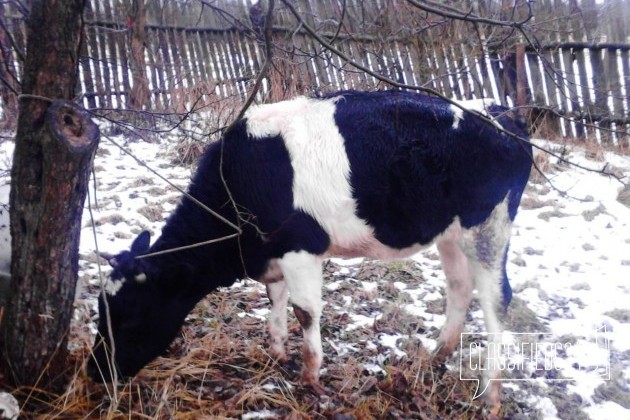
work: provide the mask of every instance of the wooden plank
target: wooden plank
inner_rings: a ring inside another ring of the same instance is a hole
[[[440,90],[439,82],[437,78],[437,73],[435,67],[435,63],[433,55],[433,50],[432,45],[428,45],[426,49],[426,56],[423,61],[426,67],[425,68],[424,80],[422,82],[422,87],[428,87],[439,92]]]
[[[214,82],[214,77],[213,77],[212,73],[211,60],[208,51],[203,31],[198,30],[194,32],[195,51],[198,62],[200,76],[204,81],[209,82]],[[216,86],[216,83],[212,84]]]
[[[525,53],[525,59],[528,63],[529,73],[529,77],[531,81],[531,95],[530,104],[542,110],[546,105],[546,97],[543,85],[544,83],[544,75],[541,71],[538,53]],[[528,120],[532,126],[532,130],[536,135],[537,128],[543,121],[545,115],[532,109],[529,114]]]
[[[236,96],[242,96],[240,89],[238,85],[238,64],[235,60],[235,55],[232,51],[233,47],[232,43],[229,38],[230,34],[228,33],[223,35],[223,41],[221,46],[224,55],[223,60],[225,67],[226,73],[228,76],[228,82],[230,85],[232,90],[232,94]]]
[[[156,43],[152,42],[145,46],[149,64],[149,71],[151,94],[150,105],[153,110],[165,110],[165,105],[162,91],[164,84],[162,68],[162,63],[157,60],[155,51],[157,51],[159,47]],[[152,34],[153,30],[147,28],[147,39],[155,40],[157,36]]]
[[[517,90],[516,107],[522,107],[531,102],[531,91],[528,85],[525,56],[525,49],[523,44],[516,45],[517,84]],[[521,112],[522,116],[526,112]]]
[[[525,59],[527,62],[529,70],[529,77],[531,80],[530,91],[531,89],[531,100],[532,104],[540,106],[545,106],[546,103],[545,96],[543,89],[543,76],[541,72],[538,54],[536,53],[525,53]]]
[[[99,88],[99,96],[103,106],[107,108],[112,108],[112,102],[110,94],[111,90],[109,81],[110,77],[109,68],[107,64],[106,45],[105,40],[106,36],[103,30],[97,29],[94,34],[94,42],[95,48],[91,51],[97,51],[96,61],[94,63],[98,68],[99,78],[97,84]],[[98,2],[96,2],[94,12],[98,15],[101,13],[99,9]]]
[[[81,44],[80,66],[83,76],[83,86],[82,90],[85,97],[84,104],[88,109],[92,109],[96,108],[96,102],[94,81],[91,69],[90,68],[91,55],[90,48],[90,44],[86,38]],[[93,13],[91,7],[91,2],[87,1],[84,12],[86,16],[88,16]],[[84,34],[85,34],[87,39],[87,34],[90,28],[86,26]]]
[[[222,47],[224,43],[221,34],[213,34],[213,42],[210,44],[211,48],[211,54],[217,70],[218,70],[219,80],[223,89],[223,93],[226,98],[234,95],[234,88],[230,82],[231,76],[229,71],[229,67],[226,62],[224,49]]]
[[[614,118],[622,118],[624,115],[624,100],[627,96],[623,94],[622,87],[623,69],[620,65],[620,56],[618,51],[614,49],[607,49],[608,55],[608,70],[607,75],[609,88],[612,99],[612,114]]]
[[[482,81],[486,97],[501,101],[500,98],[496,98],[495,95],[491,80],[496,80],[493,72],[491,66],[487,63],[490,59],[490,53],[485,49],[479,57],[479,61]]]
[[[331,80],[328,74],[327,69],[327,64],[324,58],[322,58],[323,54],[322,47],[309,38],[305,41],[310,44],[312,53],[315,58],[312,61],[314,69],[317,75],[319,82],[319,86],[320,90],[324,90],[328,88],[331,84]]]
[[[542,81],[543,80],[546,91],[546,98],[547,106],[551,108],[554,112],[558,112],[560,108],[557,95],[557,91],[558,85],[556,79],[557,73],[557,69],[555,64],[553,55],[551,50],[547,50],[541,55],[543,75]],[[549,129],[559,134],[561,133],[561,119],[551,113],[547,113],[546,123]]]
[[[157,33],[158,37],[159,53],[160,61],[162,65],[161,72],[163,80],[162,88],[163,90],[163,101],[165,110],[170,109],[173,103],[172,93],[174,92],[176,79],[172,62],[171,61],[169,50],[168,37],[166,31],[162,30],[158,30]]]
[[[123,89],[121,81],[120,69],[118,65],[120,59],[118,55],[116,39],[116,34],[109,32],[104,39],[108,53],[107,66],[109,67],[111,75],[111,89],[110,93],[116,98],[117,104],[116,108],[127,108],[126,99],[122,93]]]
[[[169,45],[169,49],[173,71],[175,78],[173,82],[175,90],[182,87],[186,72],[183,66],[183,61],[181,58],[181,51],[179,50],[180,46],[177,41],[176,30],[168,30],[166,33]]]
[[[195,86],[195,81],[193,74],[191,59],[189,52],[189,45],[185,36],[185,30],[181,30],[179,31],[173,31],[173,36],[175,47],[173,51],[177,56],[177,60],[180,62],[182,86],[184,90],[188,90]],[[196,98],[190,98],[194,101]]]
[[[567,80],[562,68],[562,50],[559,49],[552,51],[552,53],[554,64],[554,78],[557,89],[557,102],[559,109],[563,115],[567,115],[568,107],[566,88],[567,86],[566,80]],[[559,122],[561,129],[560,133],[564,136],[572,136],[570,124],[566,117],[559,118]]]
[[[562,60],[564,69],[564,78],[563,90],[565,97],[566,108],[569,113],[575,112],[579,112],[580,108],[578,96],[577,85],[579,78],[576,74],[573,68],[573,53],[572,49],[562,48],[559,56]],[[581,124],[570,124],[574,127],[576,136],[582,138],[584,135]]]
[[[235,43],[238,49],[241,66],[241,76],[245,90],[247,93],[249,81],[254,79],[256,72],[253,67],[253,59],[250,54],[250,51],[248,47],[248,39],[239,31],[235,31],[233,35]]]
[[[605,115],[609,113],[607,104],[608,94],[606,68],[607,55],[605,49],[590,49],[591,64],[593,75],[593,87],[595,98],[593,109],[591,113],[598,115]],[[600,140],[603,144],[608,144],[612,143],[612,137],[610,131],[610,124],[606,122],[601,122],[597,125],[603,129],[599,130]]]
[[[405,42],[404,45],[406,52],[408,61],[408,65],[410,74],[410,78],[409,80],[411,85],[416,86],[419,84],[418,76],[419,76],[419,66],[418,62],[419,60],[417,56],[415,47],[412,42]]]
[[[353,89],[361,90],[366,88],[367,84],[367,75],[363,72],[358,71],[355,67],[349,64],[346,64],[347,74],[346,76],[348,81],[349,86]],[[342,44],[344,53],[350,57],[351,57],[354,62],[361,63],[362,59],[361,53],[359,49],[360,45],[355,41],[351,39],[346,39]]]
[[[621,89],[620,80],[622,76],[621,69],[619,69],[617,57],[617,51],[613,49],[606,49],[607,58],[606,63],[607,87],[610,97],[609,103],[610,113],[613,118],[623,118],[625,115],[623,100],[624,96]],[[618,136],[613,132],[613,141],[618,144]],[[617,123],[615,126],[611,126],[616,132],[618,128],[618,124]]]
[[[204,82],[205,78],[202,74],[201,65],[198,55],[196,37],[196,31],[192,30],[183,31],[182,36],[183,41],[186,48],[188,60],[188,65],[190,69],[190,76],[192,80],[193,86],[197,86]]]
[[[354,41],[348,44],[351,48],[354,59],[354,61],[358,63],[367,68],[370,68],[370,64],[368,60],[368,42]],[[359,81],[360,85],[365,89],[375,86],[377,82],[374,77],[365,73],[361,72],[359,77]]]
[[[579,107],[581,114],[585,111],[587,105],[590,101],[590,94],[588,86],[588,75],[586,69],[586,50],[582,48],[580,49],[574,49],[575,59],[577,66],[577,70],[578,72],[576,89],[581,100]],[[592,130],[589,129],[589,125],[584,118],[580,122],[583,137],[586,139],[590,137],[594,134]]]
[[[222,61],[220,45],[222,41],[219,33],[207,33],[208,41],[208,47],[214,70],[216,76],[216,80],[220,87],[220,91],[223,98],[227,98],[233,94],[227,81],[229,76],[225,72]]]
[[[200,45],[202,50],[202,54],[206,68],[206,72],[209,80],[213,80],[218,87],[219,85],[219,75],[215,60],[215,57],[213,57],[211,42],[212,36],[210,32],[206,31],[200,31],[199,33]]]
[[[131,90],[131,86],[129,76],[130,68],[126,52],[128,51],[127,45],[128,39],[127,33],[117,32],[111,35],[116,48],[119,52],[119,61],[113,64],[118,70],[119,74],[118,85],[122,92],[122,99],[125,108],[129,108],[129,97]]]
[[[211,81],[213,80],[209,66],[210,66],[210,60],[204,47],[202,40],[201,31],[194,31],[188,38],[192,38],[195,45],[195,55],[197,62],[198,70],[200,79],[204,81]]]
[[[105,31],[102,35],[102,40],[103,50],[105,51],[106,59],[104,63],[108,71],[109,76],[106,80],[108,91],[111,97],[117,99],[113,104],[115,108],[124,108],[126,103],[121,94],[122,90],[120,80],[118,65],[119,59],[118,60],[117,48],[115,38],[115,32],[109,31]],[[104,11],[103,9],[104,17],[108,20],[114,22],[116,21],[113,15],[112,7],[110,1],[108,0],[103,2]]]
[[[342,75],[343,85],[339,88],[344,89],[357,89],[355,86],[356,80],[354,76],[354,71],[353,67],[344,60],[339,58],[340,65],[339,70]],[[335,45],[338,50],[347,56],[351,57],[349,47],[347,40],[339,40]]]
[[[472,83],[471,93],[477,98],[483,98],[488,96],[484,91],[483,79],[480,70],[480,61],[482,57],[481,53],[478,51],[466,51],[466,55],[470,72],[470,76]]]
[[[189,102],[187,99],[187,89],[190,85],[187,79],[188,73],[185,67],[185,51],[179,49],[183,46],[179,43],[178,35],[179,31],[174,29],[170,29],[166,32],[169,45],[169,50],[173,72],[174,72],[173,88],[171,89],[172,103],[175,112],[183,112],[188,108]]]
[[[234,78],[233,82],[242,100],[245,100],[247,95],[247,89],[246,85],[243,81],[245,76],[245,63],[239,47],[239,43],[235,36],[235,31],[231,31],[227,33],[227,45],[229,49],[229,54],[231,65],[233,70]]]
[[[445,47],[445,52],[449,65],[449,71],[452,73],[454,85],[453,96],[459,100],[463,100],[467,99],[467,94],[470,88],[466,86],[470,83],[468,72],[464,63],[464,59],[461,47],[459,44],[449,43]]]
[[[459,70],[457,61],[453,57],[453,50],[452,45],[446,44],[442,46],[446,68],[449,74],[449,79],[451,83],[452,89],[452,98],[460,100],[463,99],[462,87],[460,86],[461,82],[461,76],[458,72]]]
[[[626,50],[620,51],[622,66],[621,71],[623,72],[622,83],[625,89],[626,94],[625,99],[625,104],[626,116],[630,111],[630,51]],[[625,131],[625,134],[620,134],[618,144],[621,148],[628,149],[630,146],[630,123],[620,127],[620,131]]]
[[[109,102],[106,101],[104,93],[105,89],[103,81],[103,76],[101,72],[101,63],[98,45],[98,31],[95,27],[91,27],[86,30],[88,35],[86,43],[89,45],[89,58],[91,65],[91,74],[94,86],[94,97],[96,101],[96,106],[108,106]],[[93,34],[90,36],[90,31]]]
[[[311,93],[318,88],[314,70],[311,59],[307,57],[313,52],[310,49],[311,44],[307,40],[304,35],[297,35],[292,39],[296,48],[296,54],[299,54],[298,59],[301,63],[300,68],[304,70],[297,72],[298,82],[298,91],[301,93]]]
[[[442,43],[436,43],[433,45],[434,61],[436,66],[436,70],[439,80],[439,84],[441,87],[440,91],[444,96],[449,97],[453,97],[453,90],[450,81],[449,72],[446,65],[446,59],[444,55],[444,51],[442,47]]]

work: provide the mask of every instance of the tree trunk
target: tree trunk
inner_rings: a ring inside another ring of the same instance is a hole
[[[146,72],[145,52],[146,36],[146,17],[145,4],[144,0],[133,0],[128,13],[128,25],[130,30],[129,43],[131,53],[130,62],[133,83],[133,87],[129,93],[129,102],[131,109],[136,111],[151,110],[150,98],[151,98]],[[150,114],[136,114],[133,119],[135,127],[153,127],[154,123],[151,118],[147,121]]]
[[[78,251],[81,217],[92,163],[100,133],[86,112],[73,103],[63,100],[52,101],[46,98],[72,99],[76,85],[82,26],[81,14],[86,0],[68,0],[63,2],[49,1],[34,2],[28,24],[27,56],[24,70],[23,93],[29,95],[21,99],[12,172],[11,204],[12,276],[7,306],[0,329],[0,345],[5,373],[15,384],[54,389],[64,385],[63,373],[67,365],[67,335],[72,314],[78,267]]]

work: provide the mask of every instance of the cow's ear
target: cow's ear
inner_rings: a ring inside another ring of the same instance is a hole
[[[150,233],[147,231],[142,231],[138,236],[133,242],[131,246],[131,253],[135,255],[140,255],[144,254],[149,251],[150,243]]]
[[[115,264],[115,260],[114,255],[107,253],[103,252],[99,252],[98,255],[101,258],[105,259],[109,264],[113,266],[112,263],[113,260]]]

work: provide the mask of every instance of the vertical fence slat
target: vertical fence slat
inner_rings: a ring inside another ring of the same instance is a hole
[[[593,114],[599,116],[603,115],[607,107],[607,78],[605,72],[606,67],[605,63],[606,57],[606,51],[602,49],[591,49],[591,63],[593,74],[593,90],[595,96]],[[610,123],[603,121],[597,124],[603,130],[598,130],[600,135],[600,141],[604,143],[608,143],[612,142],[612,137],[610,133]]]
[[[579,78],[576,75],[573,66],[574,57],[572,49],[562,48],[559,57],[563,60],[564,74],[564,79],[562,84],[566,90],[564,94],[568,112],[572,113],[579,110],[579,103],[577,87]],[[577,137],[583,137],[584,135],[581,124],[572,124],[575,128]]]
[[[630,115],[630,51],[626,49],[620,52],[622,66],[620,70],[623,72],[622,83],[625,90],[625,102],[624,117]],[[630,146],[630,120],[626,124],[621,124],[621,131],[625,132],[620,135],[619,146],[628,149]],[[626,15],[630,15],[630,11],[627,11]]]
[[[121,97],[122,89],[120,85],[120,78],[118,74],[118,63],[119,61],[117,51],[115,38],[116,36],[116,28],[112,25],[109,29],[103,33],[103,47],[106,59],[105,59],[104,63],[108,71],[109,76],[106,82],[109,87],[108,89],[111,93],[112,98],[116,98],[115,107],[120,108],[124,108],[124,102]],[[109,0],[103,2],[105,19],[113,24],[116,20],[114,14],[112,6]]]
[[[150,45],[146,47],[146,54],[148,58],[148,63],[150,86],[150,95],[151,109],[162,111],[166,109],[166,104],[163,97],[164,84],[163,77],[163,72],[161,71],[162,65],[156,60],[154,47]],[[153,38],[150,28],[147,32],[147,37]]]
[[[128,47],[128,40],[124,33],[116,33],[113,38],[114,38],[115,47],[118,48],[120,59],[120,65],[118,66],[114,63],[115,67],[119,68],[122,81],[119,78],[119,87],[122,82],[122,89],[121,96],[125,98],[124,102],[127,108],[130,108],[130,98],[131,86],[129,78],[130,65],[129,64],[127,53],[132,50]]]
[[[82,72],[84,89],[83,92],[86,95],[85,102],[90,110],[96,108],[96,95],[94,81],[91,69],[90,68],[90,47],[89,42],[83,41],[81,47],[80,67]],[[91,4],[88,0],[86,3],[86,14],[91,14]]]
[[[213,52],[212,41],[213,37],[212,32],[208,31],[203,31],[199,33],[199,34],[204,57],[206,58],[206,62],[208,74],[211,80],[215,82],[217,86],[218,92],[221,92],[223,88],[221,85],[218,66],[217,65],[216,58]]]

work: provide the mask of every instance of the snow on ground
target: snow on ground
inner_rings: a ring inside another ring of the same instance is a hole
[[[550,157],[548,182],[538,177],[528,185],[513,229],[508,268],[515,299],[504,321],[508,331],[527,334],[505,334],[505,341],[520,351],[511,359],[523,362],[519,367],[506,368],[504,392],[520,404],[536,410],[538,416],[546,418],[630,418],[630,207],[627,189],[625,205],[617,201],[622,185],[614,179],[559,163]],[[404,354],[403,341],[412,334],[430,349],[434,346],[438,328],[443,324],[444,279],[435,248],[414,256],[413,263],[396,267],[406,274],[393,279],[386,266],[362,263],[362,259],[344,260],[334,259],[324,267],[328,281],[324,289],[328,310],[344,314],[348,320],[343,334],[323,333],[325,350],[340,355],[378,349],[376,358],[361,358],[368,372],[386,374],[382,367],[387,358]],[[162,224],[177,204],[180,193],[140,165],[104,137],[95,160],[96,184],[90,190],[93,219],[85,207],[82,229],[79,298],[91,314],[95,314],[98,273],[93,223],[99,250],[112,253],[127,249],[133,237],[145,228],[158,236]],[[125,148],[179,187],[185,188],[190,178],[190,169],[175,165],[172,153],[173,139],[160,143],[129,142],[116,138]],[[412,330],[380,331],[375,335],[376,342],[359,343],[346,339],[351,332],[372,328],[387,314],[370,306],[371,302],[396,306],[400,311],[422,321],[424,333],[419,335]],[[610,169],[630,180],[630,157],[607,152],[603,156]],[[569,147],[565,154],[568,159],[590,167],[601,168],[605,161],[586,157],[582,149]],[[485,330],[480,309],[473,303],[466,330],[472,336]],[[465,340],[461,356],[469,361],[475,357],[474,344]],[[11,153],[11,145],[5,141],[0,152],[0,163]],[[255,282],[239,282],[234,287],[263,288]],[[267,311],[260,310],[240,316],[267,317]],[[456,356],[448,365],[453,369],[459,369],[460,358]],[[559,152],[557,144],[538,142]],[[541,361],[550,361],[551,366],[540,366]],[[531,347],[537,349],[532,361]],[[471,372],[462,372],[464,379]]]

